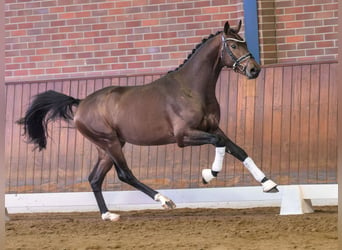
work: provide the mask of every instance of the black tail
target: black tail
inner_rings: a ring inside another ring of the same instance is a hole
[[[51,121],[61,118],[67,121],[73,119],[73,115],[72,106],[78,106],[81,100],[50,90],[37,95],[26,112],[24,117],[16,122],[24,126],[24,135],[27,135],[30,143],[34,143],[41,150],[46,148],[47,138],[48,134],[47,129],[47,124]]]

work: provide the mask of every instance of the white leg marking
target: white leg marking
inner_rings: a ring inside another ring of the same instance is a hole
[[[222,169],[225,153],[225,147],[216,147],[215,152],[215,157],[214,161],[212,165],[212,169],[203,169],[202,172],[202,177],[206,183],[209,183],[213,178],[214,180],[215,176],[213,176],[212,171],[216,172],[220,172]]]
[[[250,172],[257,181],[260,182],[265,178],[265,174],[257,167],[253,160],[249,157],[247,157],[244,161],[243,163],[244,165]]]
[[[212,166],[212,170],[216,172],[220,172],[222,169],[225,153],[225,147],[216,147],[215,150],[215,158]]]
[[[120,215],[113,213],[112,213],[108,211],[108,212],[105,213],[101,215],[102,219],[105,221],[118,221],[120,219]]]
[[[268,192],[274,188],[277,187],[277,184],[271,180],[268,180],[262,183],[260,182],[266,177],[265,175],[256,165],[253,160],[249,157],[247,157],[244,161],[243,163],[245,167],[249,170],[255,179],[262,184],[263,190],[264,192]]]
[[[176,206],[174,202],[167,197],[162,195],[163,194],[157,193],[154,198],[155,201],[160,201],[161,203],[163,208],[167,209],[171,209],[176,208]]]
[[[206,183],[208,183],[216,177],[214,175],[213,177],[212,170],[210,169],[203,169],[202,172],[202,177]]]

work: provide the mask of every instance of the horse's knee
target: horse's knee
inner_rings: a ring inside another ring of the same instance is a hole
[[[104,178],[104,176],[95,174],[93,173],[91,173],[88,178],[89,183],[93,191],[93,192],[97,192],[102,191],[102,185]]]
[[[95,179],[90,176],[89,176],[88,180],[93,191],[93,192],[97,192],[102,191],[102,181],[101,181],[97,179]]]

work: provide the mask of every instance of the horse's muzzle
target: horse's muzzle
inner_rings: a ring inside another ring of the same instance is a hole
[[[246,66],[245,70],[245,74],[248,78],[249,79],[253,79],[257,78],[261,70],[261,68],[259,64],[253,59],[252,59],[250,60],[249,60]]]
[[[248,70],[246,70],[246,75],[248,78],[249,79],[253,79],[257,78],[261,70],[260,67],[253,67]]]

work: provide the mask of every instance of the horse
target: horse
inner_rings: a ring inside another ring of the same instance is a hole
[[[249,51],[245,40],[238,34],[241,27],[241,20],[236,28],[231,28],[227,20],[222,30],[210,35],[195,47],[184,63],[174,70],[169,72],[160,78],[148,84],[140,86],[110,86],[99,90],[91,94],[82,100],[50,90],[39,94],[35,97],[22,118],[17,121],[22,126],[29,143],[33,143],[41,150],[46,148],[48,134],[47,129],[48,123],[57,119],[62,119],[73,122],[78,131],[97,147],[98,159],[88,178],[103,220],[118,221],[121,215],[109,212],[102,194],[102,184],[108,171],[114,166],[120,180],[143,192],[154,200],[159,201],[164,208],[171,209],[177,207],[172,200],[139,181],[129,168],[122,150],[126,142],[137,145],[163,145],[175,143],[180,147],[193,146],[208,144],[215,146],[215,157],[211,168],[203,169],[202,174],[203,183],[208,183],[216,177],[222,169],[223,160],[226,153],[230,154],[242,162],[262,187],[264,192],[278,192],[277,184],[266,177],[244,150],[229,139],[219,127],[220,109],[215,93],[216,82],[223,67],[228,67],[250,79],[256,78],[259,74],[261,68]]]

